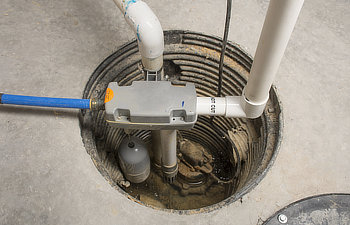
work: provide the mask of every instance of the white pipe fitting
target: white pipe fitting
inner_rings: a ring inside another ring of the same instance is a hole
[[[220,116],[225,115],[226,109],[226,102],[224,97],[197,97],[197,114],[200,115],[206,115],[215,116],[213,115]]]
[[[146,3],[140,0],[114,0],[115,4],[116,4],[123,14],[127,22],[133,30],[136,36],[138,43],[140,54],[141,52],[143,66],[144,66],[146,70],[157,71],[161,69],[163,64],[163,60],[164,40],[163,31],[160,23],[157,17],[149,7]]]
[[[245,117],[247,118],[251,118],[252,119],[257,118],[262,115],[268,100],[269,99],[269,95],[268,94],[265,100],[259,102],[257,101],[250,101],[246,98],[245,91],[245,87],[242,94],[242,95],[240,98],[240,105],[242,109],[245,113]],[[229,117],[236,117],[233,115]]]
[[[241,105],[241,96],[228,96],[224,97],[197,97],[197,114],[200,115],[218,116],[235,117],[246,117],[246,115]]]

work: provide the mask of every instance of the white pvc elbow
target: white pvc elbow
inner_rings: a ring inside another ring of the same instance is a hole
[[[198,115],[219,115],[229,117],[237,117],[256,118],[262,115],[266,104],[269,98],[269,91],[278,69],[280,63],[283,56],[294,27],[303,4],[304,0],[270,0],[269,6],[261,34],[248,81],[246,86],[243,91],[242,96],[230,96],[219,98],[210,97],[206,98],[200,97],[197,98],[197,111]]]
[[[157,71],[162,68],[163,60],[162,56],[164,49],[164,37],[162,28],[160,22],[156,16],[146,3],[140,0],[114,0],[114,1],[123,14],[127,22],[133,30],[136,36],[138,42],[139,50],[141,54],[142,58],[142,62],[146,70]]]

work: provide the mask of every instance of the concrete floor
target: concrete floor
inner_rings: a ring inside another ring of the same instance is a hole
[[[240,201],[210,213],[185,216],[158,211],[136,204],[111,187],[96,169],[82,144],[76,110],[37,109],[0,106],[0,224],[238,224],[242,225],[259,224],[279,209],[298,199],[317,194],[336,192],[350,193],[350,68],[350,27],[349,0],[315,1],[306,1],[284,57],[275,82],[283,104],[285,124],[280,152],[274,165],[262,182]],[[122,16],[111,0],[63,0],[59,1],[35,0],[1,0],[0,15],[0,62],[1,74],[0,91],[5,93],[63,97],[81,97],[84,86],[90,75],[101,61],[133,37]],[[146,0],[158,16],[164,29],[186,29],[221,36],[223,32],[225,1],[191,0],[164,1]],[[267,6],[268,0],[234,0],[229,39],[246,47],[247,52],[254,54]]]

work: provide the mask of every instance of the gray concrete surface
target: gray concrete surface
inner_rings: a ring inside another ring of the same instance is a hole
[[[157,211],[134,203],[112,188],[97,171],[82,144],[76,110],[39,110],[15,107],[0,107],[0,224],[238,224],[242,225],[259,224],[279,209],[294,201],[311,195],[334,192],[350,193],[350,75],[350,36],[350,0],[306,1],[278,73],[276,82],[284,108],[285,125],[281,149],[274,166],[258,186],[240,201],[210,213],[184,216]],[[0,6],[0,91],[6,93],[63,97],[80,97],[90,75],[100,62],[133,36],[123,19],[111,0],[59,0],[2,0]],[[164,29],[186,29],[221,36],[223,32],[225,1],[193,0],[164,1],[146,0],[159,17]],[[234,0],[229,39],[245,46],[249,53],[254,54],[267,6],[268,0]]]

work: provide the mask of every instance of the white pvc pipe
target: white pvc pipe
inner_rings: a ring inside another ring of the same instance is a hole
[[[136,36],[138,42],[139,50],[141,54],[142,58],[142,62],[146,70],[157,71],[162,68],[163,60],[162,56],[164,48],[164,42],[163,31],[160,23],[157,17],[149,7],[146,3],[140,0],[114,0],[115,4],[116,4],[123,14],[127,22],[132,28]]]
[[[176,140],[176,130],[160,130],[160,134],[162,151],[162,166],[168,167],[172,167],[176,165],[177,161],[176,152],[177,141]]]
[[[152,142],[153,160],[157,167],[160,168],[162,164],[161,165],[162,159],[162,148],[161,143],[160,130],[152,130],[151,132]]]
[[[269,91],[275,76],[292,32],[303,4],[304,0],[270,0],[269,6],[261,34],[251,70],[250,77],[241,97],[233,96],[228,96],[224,98],[203,98],[199,97],[197,100],[197,113],[200,115],[223,115],[229,117],[238,117],[257,118],[262,114],[269,97]],[[159,21],[148,5],[140,0],[114,0],[114,1],[123,14],[127,22],[133,29],[137,37],[139,48],[142,58],[142,62],[146,70],[157,71],[162,68],[163,60],[162,56],[164,48],[164,41],[163,32]]]
[[[164,176],[167,178],[168,182],[172,183],[175,178],[177,174],[178,168],[176,151],[177,149],[177,141],[176,130],[160,130],[160,136],[162,156],[161,160],[162,162],[162,168]]]
[[[241,106],[241,96],[227,96],[225,97],[197,97],[197,108],[196,110],[198,115],[220,116],[233,117],[246,117],[246,115]]]
[[[226,102],[224,97],[197,97],[197,108],[196,110],[198,115],[206,115],[215,116],[213,115],[220,116],[225,115],[226,109]]]
[[[269,91],[288,43],[304,1],[305,0],[270,0],[269,6],[257,48],[250,74],[247,84],[243,91],[242,96],[228,96],[224,98],[200,97],[197,98],[197,109],[198,115],[223,115],[227,117],[238,117],[257,118],[263,113],[265,106],[269,98]],[[222,105],[225,101],[226,106]],[[213,104],[212,98],[215,102]]]
[[[303,4],[304,0],[270,0],[269,6],[255,55],[247,85],[244,89],[242,101],[242,106],[247,115],[248,118],[254,118],[258,117],[262,114],[269,97],[269,91],[278,69],[294,27]]]

